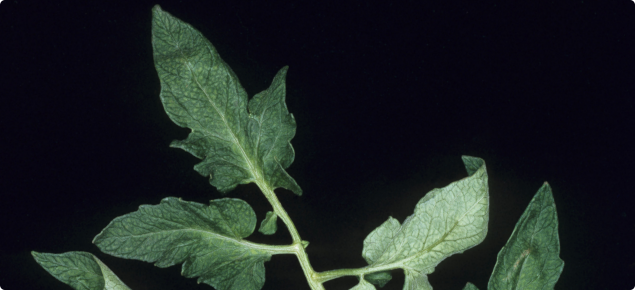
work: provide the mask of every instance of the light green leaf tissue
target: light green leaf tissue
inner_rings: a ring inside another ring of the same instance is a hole
[[[182,275],[189,278],[199,277],[198,281],[222,290],[250,290],[260,289],[264,283],[265,277],[264,262],[269,261],[272,254],[257,244],[242,239],[253,233],[256,223],[256,217],[251,207],[243,200],[224,198],[211,201],[209,206],[172,197],[167,197],[158,205],[141,205],[138,211],[116,218],[99,234],[95,238],[93,242],[104,252],[117,257],[153,262],[159,267],[168,267],[183,262]]]
[[[370,283],[363,279],[357,284],[357,285],[350,289],[351,290],[376,290],[376,289],[373,284]]]
[[[180,148],[203,160],[194,169],[201,174],[210,177],[210,183],[223,193],[228,192],[240,184],[265,181],[274,188],[283,187],[301,196],[302,191],[293,178],[289,176],[285,170],[293,162],[295,154],[290,142],[295,134],[296,124],[293,115],[288,112],[285,102],[286,87],[285,82],[287,67],[282,68],[276,75],[270,87],[266,90],[257,94],[248,103],[248,97],[233,71],[221,58],[214,47],[198,30],[165,12],[158,5],[153,8],[152,33],[152,40],[155,64],[161,84],[161,100],[169,117],[178,125],[192,130],[187,139],[173,142],[170,146]]]
[[[261,225],[259,229],[260,232],[266,235],[271,235],[275,233],[277,229],[277,216],[274,212],[270,211],[268,211],[265,218],[261,223]]]
[[[520,289],[553,289],[564,267],[564,261],[559,257],[560,245],[558,231],[558,220],[555,205],[550,186],[546,182],[538,191],[517,223],[512,234],[507,243],[499,252],[496,264],[487,288],[491,290]]]
[[[421,199],[416,206],[414,214],[408,217],[402,224],[391,216],[386,222],[369,234],[365,240],[362,255],[372,269],[391,269],[400,268],[404,269],[406,278],[404,289],[432,289],[427,279],[427,275],[433,272],[437,264],[453,254],[460,253],[482,242],[486,235],[487,231],[489,204],[487,174],[484,161],[479,158],[464,156],[463,160],[470,176],[461,180],[454,182],[444,188],[432,190]]]
[[[68,252],[60,254],[40,253],[33,251],[32,254],[36,261],[48,272],[57,279],[77,290],[130,290],[104,263],[92,254],[85,252]]]

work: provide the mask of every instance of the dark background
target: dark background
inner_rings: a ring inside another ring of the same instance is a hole
[[[288,170],[304,190],[302,198],[280,189],[278,195],[305,240],[311,241],[307,250],[316,271],[365,266],[361,253],[364,237],[391,216],[403,222],[427,191],[467,176],[460,155],[481,156],[486,162],[490,178],[490,216],[488,236],[481,245],[443,261],[429,277],[434,289],[461,289],[468,281],[485,290],[499,250],[506,242],[523,210],[545,180],[551,184],[558,212],[561,254],[566,266],[555,289],[632,289],[635,285],[635,217],[633,193],[635,74],[635,4],[632,0],[605,1],[338,1],[42,1],[6,0],[0,3],[0,114],[2,154],[0,182],[0,288],[5,289],[70,289],[36,265],[29,252],[89,251],[101,259],[132,289],[212,289],[180,276],[180,265],[161,270],[148,263],[119,259],[103,254],[90,242],[113,218],[136,210],[140,204],[156,204],[167,195],[204,203],[222,196],[191,168],[199,161],[184,151],[167,147],[172,139],[184,139],[190,131],[172,124],[159,101],[159,81],[153,65],[151,41],[151,8],[155,4],[198,29],[213,43],[251,96],[267,88],[276,72],[288,64],[287,105],[298,121],[297,135],[292,141],[297,157]],[[266,289],[309,289],[295,256],[275,256],[266,265]],[[270,207],[255,185],[239,186],[228,196],[248,200],[261,220]],[[278,234],[268,238],[256,232],[249,240],[280,245],[291,241],[281,222]],[[327,289],[350,289],[357,281],[350,276],[324,284]],[[403,272],[393,270],[394,280],[382,289],[402,289]]]

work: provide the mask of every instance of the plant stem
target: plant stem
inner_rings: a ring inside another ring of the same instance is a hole
[[[284,209],[273,190],[265,180],[257,180],[256,183],[272,206],[277,216],[283,221],[290,233],[293,241],[291,246],[295,249],[295,253],[300,263],[308,283],[312,290],[324,290],[322,283],[316,280],[317,274],[313,269],[310,263],[307,255],[302,244],[302,240],[294,224],[288,214]]]
[[[363,274],[367,273],[365,268],[359,268],[357,269],[343,269],[333,270],[317,273],[316,274],[316,280],[322,283],[338,278],[345,276],[359,276]]]
[[[371,273],[390,270],[397,269],[401,267],[398,263],[393,263],[377,266],[368,266],[360,268],[350,269],[345,269],[331,270],[314,274],[316,282],[322,283],[338,278],[345,276],[360,276]]]
[[[289,216],[282,206],[276,195],[271,187],[264,181],[258,181],[256,183],[272,206],[277,216],[284,222],[290,233],[294,244],[296,243],[301,244],[301,239],[297,230],[294,224]]]

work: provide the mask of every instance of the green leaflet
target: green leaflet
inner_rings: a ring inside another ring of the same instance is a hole
[[[383,224],[372,232],[365,240],[362,255],[369,264],[368,268],[384,270],[399,268],[405,269],[405,282],[404,289],[413,290],[432,289],[427,278],[427,274],[432,273],[437,264],[453,254],[460,253],[482,242],[486,235],[487,231],[489,204],[487,172],[484,161],[475,157],[463,156],[463,160],[470,176],[440,189],[434,189],[421,199],[416,206],[414,214],[410,216],[401,224],[395,219],[391,217]]]
[[[378,272],[364,275],[364,279],[369,282],[376,285],[379,285],[379,287],[382,287],[392,279],[392,277],[390,273],[386,271],[384,272]]]
[[[256,244],[242,240],[253,233],[256,223],[256,217],[251,207],[244,200],[225,198],[211,201],[209,206],[193,202],[187,202],[171,196],[162,200],[159,205],[141,205],[138,211],[118,217],[111,222],[93,241],[103,252],[119,257],[154,262],[156,266],[164,268],[183,262],[182,275],[189,278],[199,276],[198,283],[202,282],[222,290],[251,290],[260,289],[264,283],[264,262],[270,260],[271,252]]]
[[[430,284],[428,280],[427,275],[416,272],[418,271],[405,270],[405,278],[403,290],[432,290],[432,286]]]
[[[511,236],[506,244],[499,252],[494,270],[488,284],[488,289],[553,289],[563,270],[564,262],[559,258],[560,246],[558,232],[558,222],[554,199],[549,185],[545,182],[538,191],[517,223]]]
[[[368,274],[364,274],[363,277],[358,284],[354,287],[349,290],[376,290],[373,284],[377,285],[381,288],[393,278],[388,271],[384,271],[382,272],[377,272]],[[360,276],[357,277],[360,278]]]
[[[276,225],[277,220],[277,216],[274,212],[270,211],[268,211],[265,218],[261,223],[261,225],[259,229],[260,232],[266,235],[271,235],[275,233],[277,229],[277,223]]]
[[[376,290],[376,288],[370,283],[363,279],[361,279],[359,283],[357,285],[350,289],[351,290]]]
[[[295,181],[285,171],[293,162],[295,154],[290,142],[295,134],[296,124],[293,115],[288,112],[285,102],[285,80],[287,67],[281,68],[268,89],[256,95],[247,103],[247,95],[234,73],[220,57],[211,43],[196,29],[163,11],[157,4],[153,9],[152,30],[152,38],[155,66],[159,76],[161,85],[161,100],[168,115],[178,126],[190,128],[192,131],[186,140],[172,142],[171,147],[180,148],[203,160],[194,169],[204,176],[210,176],[210,183],[224,194],[240,184],[266,181],[273,189],[283,187],[301,196],[302,191]]]
[[[102,262],[92,254],[85,252],[68,252],[60,254],[40,253],[33,251],[31,253],[37,262],[48,272],[57,279],[77,290],[128,290],[130,289]]]

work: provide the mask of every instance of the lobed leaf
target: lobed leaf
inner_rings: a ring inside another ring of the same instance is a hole
[[[92,254],[85,252],[68,252],[60,254],[40,253],[33,251],[32,254],[37,263],[41,265],[44,269],[57,279],[77,290],[128,290],[130,289],[102,262]]]
[[[161,84],[161,99],[168,116],[178,125],[192,130],[187,139],[172,142],[171,147],[180,148],[204,160],[195,166],[195,170],[201,174],[210,177],[210,183],[224,194],[240,184],[262,181],[267,182],[273,189],[283,187],[301,196],[302,191],[295,181],[285,171],[293,162],[295,154],[290,142],[295,134],[296,124],[293,115],[289,113],[285,103],[285,79],[288,66],[279,71],[268,89],[256,95],[248,102],[246,93],[231,68],[223,61],[214,47],[199,31],[166,12],[157,5],[153,8],[152,37],[154,60]]]
[[[550,186],[545,182],[535,195],[516,225],[512,234],[505,246],[499,252],[494,270],[488,284],[488,289],[553,289],[563,270],[564,262],[559,256],[560,248],[558,232],[558,225],[557,214]]]
[[[260,289],[264,283],[264,262],[270,260],[271,253],[254,244],[242,239],[253,233],[256,223],[256,216],[251,207],[243,200],[226,198],[211,201],[209,206],[193,202],[187,202],[171,196],[162,200],[159,205],[143,205],[135,212],[114,219],[93,241],[103,252],[119,257],[154,262],[156,266],[164,268],[183,262],[182,275],[189,278],[199,277],[198,282],[202,282],[222,290],[251,290]]]
[[[460,253],[482,242],[486,235],[487,229],[489,207],[488,184],[486,168],[483,160],[475,157],[463,156],[463,161],[470,176],[461,180],[454,182],[444,188],[432,190],[420,200],[416,206],[414,214],[410,216],[401,224],[395,219],[391,217],[383,224],[369,234],[365,240],[362,254],[371,268],[387,269],[402,268],[405,273],[405,282],[404,289],[432,289],[427,278],[427,274],[432,273],[437,264],[453,254]]]

